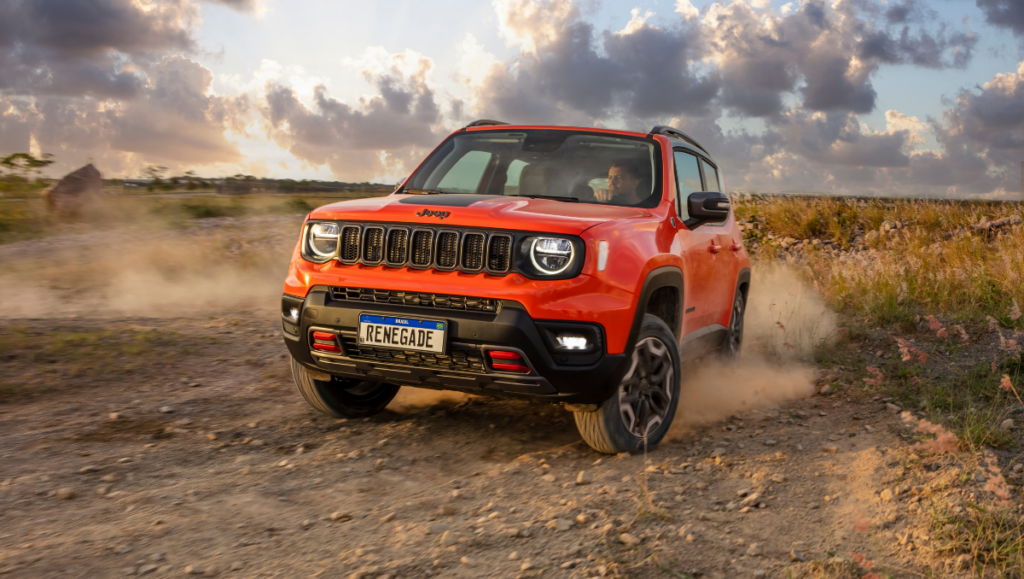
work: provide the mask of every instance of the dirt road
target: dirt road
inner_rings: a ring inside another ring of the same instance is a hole
[[[268,306],[252,307],[226,298],[192,316],[128,317],[79,307],[77,314],[0,320],[0,573],[5,577],[116,577],[133,575],[247,577],[860,577],[852,552],[897,577],[956,576],[948,558],[936,558],[923,511],[931,502],[978,491],[957,459],[914,455],[906,427],[882,400],[819,395],[730,415],[684,434],[647,455],[603,456],[589,449],[578,436],[570,414],[553,405],[404,390],[384,414],[362,421],[335,420],[317,414],[303,402],[291,383],[272,294]],[[727,378],[684,382],[684,388],[727,388]],[[289,241],[274,256],[288,255]]]

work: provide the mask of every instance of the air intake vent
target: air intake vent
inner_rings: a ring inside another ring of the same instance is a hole
[[[496,312],[500,304],[499,299],[461,296],[363,288],[341,287],[331,287],[332,299],[339,300],[372,302],[380,304],[390,304],[410,306],[461,310],[487,312]]]
[[[359,258],[359,246],[360,228],[357,226],[347,226],[342,229],[341,244],[339,254],[342,261],[353,262]]]
[[[374,264],[378,263],[382,260],[384,251],[384,231],[383,227],[368,227],[365,231],[364,238],[363,261],[368,264]]]
[[[450,269],[455,268],[458,262],[458,233],[453,231],[443,231],[438,234],[436,264],[439,269]]]
[[[411,264],[416,267],[429,267],[432,262],[433,253],[432,250],[433,232],[428,230],[418,230],[413,232],[412,237],[412,249]]]
[[[388,264],[397,266],[404,265],[407,260],[408,250],[408,230],[395,228],[388,231],[387,246],[387,255],[386,260]]]
[[[511,248],[512,240],[511,236],[498,234],[491,237],[489,245],[487,266],[491,271],[498,272],[503,272],[508,271],[511,259]]]
[[[484,263],[485,236],[481,233],[467,233],[463,235],[462,254],[462,268],[466,270],[478,270],[482,268]]]

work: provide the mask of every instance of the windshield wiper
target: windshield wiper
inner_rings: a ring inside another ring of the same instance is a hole
[[[560,201],[571,202],[579,202],[579,199],[575,197],[560,196],[538,195],[518,195],[521,197],[525,197],[535,199],[543,199]]]
[[[397,192],[400,194],[429,195],[436,194],[445,194],[444,192],[435,190],[421,189],[404,188]]]

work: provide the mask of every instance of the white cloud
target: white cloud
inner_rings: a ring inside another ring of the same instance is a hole
[[[675,12],[678,13],[688,20],[699,18],[699,11],[691,2],[691,0],[677,0],[675,6]]]

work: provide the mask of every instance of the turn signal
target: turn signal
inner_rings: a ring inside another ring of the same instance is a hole
[[[336,341],[336,337],[333,333],[316,331],[312,333],[313,340],[312,349],[321,351],[334,352],[341,352],[341,348]]]

